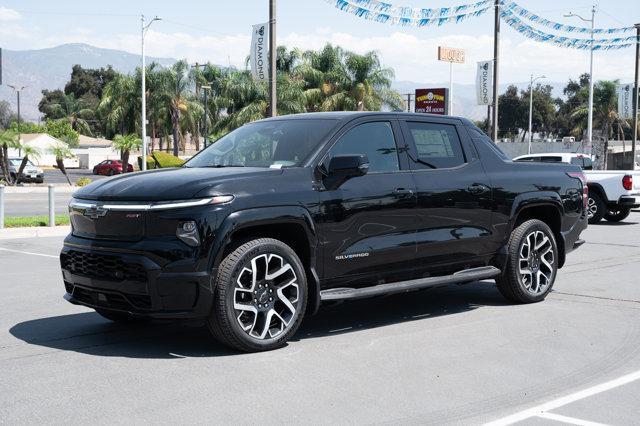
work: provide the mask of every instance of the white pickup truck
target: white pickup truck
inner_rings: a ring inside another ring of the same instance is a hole
[[[533,161],[538,162],[562,162],[580,166],[584,171],[589,189],[588,208],[588,219],[590,224],[597,223],[604,219],[613,222],[623,221],[629,214],[631,209],[640,207],[640,170],[616,170],[596,171],[592,170],[592,160],[588,155],[576,153],[540,153],[516,157],[512,161],[523,162]]]

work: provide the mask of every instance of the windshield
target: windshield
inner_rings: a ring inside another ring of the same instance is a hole
[[[18,158],[10,158],[9,160],[12,165],[16,167],[18,167],[21,165],[22,161],[22,159]],[[28,160],[26,165],[29,166],[36,166],[29,160]]]
[[[186,163],[184,167],[292,167],[301,166],[304,161],[318,145],[328,134],[335,124],[335,120],[327,119],[293,119],[291,120],[274,120],[251,123],[241,127],[221,138]]]

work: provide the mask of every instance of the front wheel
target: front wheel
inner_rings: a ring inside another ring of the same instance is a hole
[[[304,315],[307,303],[307,282],[304,268],[298,256],[289,246],[278,240],[267,238],[261,238],[245,243],[226,256],[219,266],[214,297],[214,306],[208,320],[208,325],[213,335],[222,343],[239,350],[249,352],[271,350],[285,345],[297,330]]]
[[[625,219],[629,216],[631,210],[627,207],[623,207],[616,210],[612,210],[606,211],[608,212],[604,214],[604,219],[605,219],[610,222],[619,222]]]
[[[542,221],[534,219],[525,222],[520,225],[512,232],[508,245],[508,257],[506,269],[501,276],[496,279],[497,286],[502,295],[510,301],[517,303],[530,303],[542,301],[550,291],[554,283],[558,266],[558,250],[554,235],[550,228]]]

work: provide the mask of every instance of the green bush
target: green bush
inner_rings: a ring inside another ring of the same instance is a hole
[[[91,179],[86,177],[81,177],[83,178],[79,178],[76,182],[76,186],[81,187],[83,187],[91,183],[92,181]]]
[[[155,160],[151,155],[147,155],[147,169],[153,169],[157,168],[157,165]],[[137,159],[139,170],[142,170],[142,156],[138,156]]]
[[[158,168],[180,167],[186,162],[179,158],[167,153],[159,151],[152,152],[152,154]]]

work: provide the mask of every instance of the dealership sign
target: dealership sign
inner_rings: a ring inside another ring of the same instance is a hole
[[[476,88],[477,105],[493,105],[493,61],[482,61],[477,63]]]
[[[432,89],[415,89],[415,113],[427,113],[443,115],[447,114],[448,98],[448,89],[444,88],[436,88]]]
[[[256,81],[267,81],[269,77],[268,50],[267,44],[268,40],[268,23],[253,25],[252,30],[252,35],[250,55],[251,74]]]
[[[634,84],[626,84],[624,85],[620,85],[618,89],[618,114],[620,118],[625,119],[632,118],[633,114],[632,111],[633,105],[632,107],[633,92]]]
[[[441,46],[438,46],[438,60],[441,61],[456,63],[461,63],[461,64],[465,62],[465,52],[463,49],[459,49]]]

